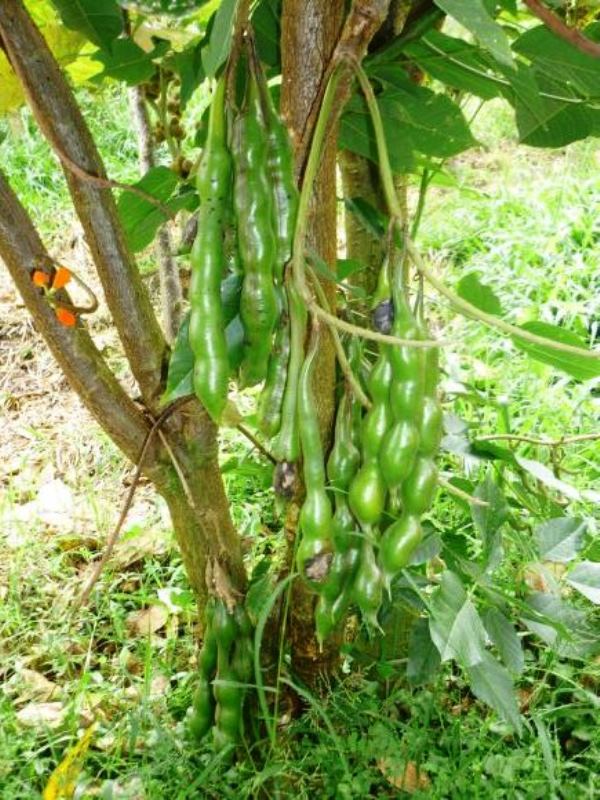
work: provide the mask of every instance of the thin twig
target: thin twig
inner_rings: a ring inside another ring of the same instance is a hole
[[[565,436],[558,439],[547,439],[518,434],[495,434],[478,436],[476,441],[489,441],[498,440],[522,442],[540,446],[544,446],[552,448],[558,448],[565,445],[582,442],[600,440],[600,433],[590,433],[570,436]]]
[[[113,551],[133,501],[135,493],[140,479],[145,458],[155,435],[170,415],[189,401],[192,396],[186,396],[175,401],[161,412],[148,431],[144,440],[129,490],[122,508],[116,525],[109,537],[104,550],[79,598],[75,601],[74,606],[75,611],[87,603],[90,595]]]
[[[438,483],[449,493],[466,501],[470,504],[482,507],[489,507],[489,503],[466,492],[457,487],[444,477],[438,475]]]
[[[146,192],[138,187],[89,173],[69,157],[65,152],[61,150],[57,140],[50,138],[49,140],[52,147],[62,164],[79,179],[101,188],[122,190],[134,194],[159,209],[164,216],[169,219],[175,219],[175,214],[164,204],[152,195]]]
[[[365,408],[369,409],[372,404],[370,400],[362,388],[353,371],[344,349],[336,326],[331,323],[327,323],[333,340],[336,353],[340,367],[349,386],[356,398]],[[315,291],[320,302],[330,314],[330,307],[325,293],[313,270],[309,267],[309,273],[311,277]]]
[[[274,464],[277,464],[277,460],[254,435],[248,428],[241,424],[236,424],[236,429],[251,442],[258,451],[270,461]]]
[[[524,0],[525,5],[527,5],[531,12],[536,16],[555,34],[562,39],[566,41],[585,54],[596,58],[600,58],[600,45],[585,36],[577,28],[571,28],[552,11],[548,8],[539,0]]]

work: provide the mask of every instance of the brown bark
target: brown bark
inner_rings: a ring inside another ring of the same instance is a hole
[[[181,323],[183,307],[183,296],[177,263],[172,254],[172,240],[168,224],[159,227],[154,245],[154,250],[158,261],[160,288],[162,326],[168,342],[174,341]],[[130,91],[130,104],[137,133],[140,170],[143,175],[155,165],[153,136],[143,91],[140,86],[134,86]]]
[[[206,594],[206,567],[220,580],[212,588],[234,595],[244,590],[245,578],[239,538],[233,527],[217,460],[216,429],[197,402],[173,414],[162,429],[185,482],[184,487],[165,449],[154,444],[144,470],[168,503],[190,583],[202,599]],[[44,254],[43,247],[25,211],[7,186],[0,186],[2,199],[0,211],[1,250],[30,311],[39,322],[40,329],[72,385],[108,433],[131,459],[136,461],[149,426],[106,367],[83,328],[60,329],[50,309],[33,288],[29,275],[35,257]],[[112,194],[65,167],[66,176],[76,210],[82,222],[113,318],[147,407],[153,412],[162,389],[166,345],[135,264],[125,243]],[[23,85],[41,129],[63,160],[70,160],[89,173],[104,176],[100,157],[71,92],[50,51],[19,0],[1,0],[0,5],[0,38]],[[27,268],[18,273],[19,263]]]
[[[135,263],[126,245],[112,193],[75,174],[68,166],[64,166],[65,176],[112,315],[131,367],[145,401],[151,408],[160,393],[163,367],[166,356],[166,344]],[[43,133],[55,150],[87,172],[105,178],[102,161],[69,86],[47,45],[20,0],[3,0],[0,4],[0,37],[11,64],[20,79],[32,110]]]
[[[218,588],[237,596],[244,590],[246,581],[239,538],[233,526],[217,460],[215,428],[197,402],[190,404],[171,416],[163,431],[187,485],[182,485],[166,451],[156,441],[150,448],[143,471],[153,482],[159,493],[165,497],[172,516],[174,529],[190,583],[202,603],[207,594],[206,575],[207,563],[218,564],[223,577]],[[48,254],[27,213],[0,172],[0,257],[5,263],[37,327],[72,387],[95,418],[126,456],[136,463],[150,426],[138,406],[129,398],[110,370],[81,322],[74,328],[63,327],[58,321],[51,306],[31,280],[31,274]],[[186,486],[192,499],[190,503],[185,490]]]
[[[381,238],[367,230],[354,213],[346,209],[344,214],[347,257],[357,261],[362,265],[362,269],[353,275],[351,279],[352,285],[364,290],[366,297],[359,310],[363,313],[369,312],[370,300],[375,290],[384,250]],[[366,158],[347,150],[340,151],[339,159],[344,197],[350,199],[361,197],[376,208],[382,209],[383,199],[376,166]]]
[[[289,127],[296,150],[298,173],[302,166],[299,156],[306,146],[303,136],[308,121],[322,90],[322,82],[341,28],[344,5],[343,0],[284,0],[281,20],[282,82],[281,105],[282,115]],[[321,257],[330,267],[335,268],[337,246],[335,176],[336,130],[332,129],[325,145],[311,203],[307,246]],[[315,596],[301,581],[294,583],[289,631],[294,671],[306,681],[313,684],[321,671],[329,671],[337,656],[337,646],[330,647],[320,654],[314,634],[314,608]],[[316,368],[315,394],[323,438],[326,443],[330,440],[334,409],[335,353],[329,332],[322,337]],[[331,304],[335,302],[335,285],[329,283],[324,286]],[[297,511],[291,508],[288,517],[296,519]]]

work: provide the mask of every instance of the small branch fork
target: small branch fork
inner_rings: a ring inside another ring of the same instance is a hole
[[[530,10],[537,17],[555,34],[585,54],[596,58],[600,58],[600,44],[593,41],[581,33],[578,29],[570,27],[551,10],[539,0],[523,0],[525,4]]]

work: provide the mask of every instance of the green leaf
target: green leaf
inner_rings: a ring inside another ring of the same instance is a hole
[[[483,618],[484,626],[490,638],[498,650],[505,665],[512,673],[519,674],[524,670],[524,656],[521,641],[514,626],[504,614],[496,608],[489,608]]]
[[[513,683],[509,673],[493,656],[486,652],[482,661],[469,667],[467,671],[470,681],[470,688],[475,695],[493,709],[520,734],[522,730],[522,724]]]
[[[558,653],[567,657],[581,657],[587,655],[597,647],[597,635],[595,631],[590,631],[586,618],[586,613],[570,604],[553,594],[541,592],[532,592],[525,601],[530,611],[524,610],[521,619],[527,628],[536,634],[547,644],[555,648]]]
[[[338,146],[352,151],[378,164],[377,149],[371,121],[366,104],[362,97],[349,104],[341,120],[338,138]],[[412,144],[393,119],[382,113],[382,123],[392,170],[398,174],[405,174],[411,171],[414,166],[412,151]]]
[[[168,43],[164,42],[151,53],[147,53],[130,38],[124,38],[114,41],[111,52],[100,50],[93,54],[92,58],[104,65],[104,70],[97,78],[110,77],[124,82],[129,85],[136,85],[149,80],[153,75],[156,68],[152,59],[158,57],[168,49]]]
[[[471,505],[471,515],[476,529],[482,537],[484,562],[489,566],[496,566],[501,558],[502,553],[501,546],[500,529],[508,517],[508,505],[503,494],[493,479],[491,472],[488,472],[484,482],[479,485],[474,492],[474,496],[486,502],[488,506]]]
[[[567,582],[588,599],[596,605],[600,605],[600,563],[589,561],[582,561],[573,568],[567,575]]]
[[[161,399],[161,405],[166,405],[179,398],[193,393],[192,376],[194,356],[189,343],[190,312],[188,312],[180,325],[169,361],[165,393]]]
[[[600,60],[594,56],[586,54],[553,33],[544,25],[540,25],[524,32],[513,44],[513,50],[531,61],[535,69],[541,74],[546,74],[570,89],[572,94],[576,93],[584,97],[597,97],[600,84]]]
[[[472,33],[482,46],[486,48],[499,62],[509,67],[514,67],[514,61],[508,38],[502,27],[490,16],[483,0],[439,0],[435,0],[436,5],[456,20],[465,28]]]
[[[436,30],[430,30],[417,41],[409,42],[404,49],[405,53],[430,75],[445,84],[487,100],[491,99],[501,94],[502,86],[499,79],[490,70],[490,66],[494,64],[483,50],[459,38],[454,38]]]
[[[119,0],[120,4],[125,8],[137,11],[140,13],[150,15],[161,15],[168,14],[174,16],[189,14],[191,12],[205,4],[208,0]]]
[[[439,668],[440,658],[438,651],[432,640],[427,619],[420,617],[411,627],[408,646],[408,657],[406,671],[406,675],[409,682],[415,685],[420,685],[429,682]]]
[[[336,269],[337,275],[337,280],[341,281],[345,280],[354,274],[361,271],[365,268],[363,263],[354,259],[337,259]]]
[[[501,316],[503,311],[499,298],[490,287],[480,281],[479,273],[475,272],[471,272],[464,276],[458,283],[457,290],[458,295],[486,313]]]
[[[273,68],[280,68],[280,26],[281,0],[260,0],[252,15],[252,23],[255,34],[257,50],[261,61]]]
[[[58,11],[64,24],[68,28],[79,32],[96,45],[105,50],[110,51],[113,42],[121,33],[123,29],[123,17],[122,12],[115,0],[51,0]]]
[[[557,368],[578,380],[583,381],[595,378],[600,375],[600,360],[561,351],[542,345],[534,344],[515,335],[512,337],[515,345],[534,359]],[[520,326],[523,330],[554,341],[587,349],[584,341],[575,333],[555,325],[539,321],[533,321]]]
[[[565,481],[560,479],[555,476],[551,469],[540,462],[516,456],[516,461],[520,467],[545,485],[572,500],[580,500],[583,498],[596,503],[600,502],[600,493],[590,490],[580,490]]]
[[[226,60],[229,54],[237,4],[237,0],[222,0],[215,14],[213,24],[208,43],[202,50],[202,63],[207,77],[214,77],[221,66]]]
[[[254,579],[246,592],[245,607],[247,612],[253,625],[256,625],[261,611],[264,607],[273,593],[275,586],[275,580],[273,574],[268,571]]]
[[[123,224],[127,241],[133,252],[139,252],[151,243],[158,228],[166,221],[164,213],[155,205],[131,192],[123,191],[118,201],[118,207],[119,215]],[[170,169],[164,166],[151,168],[142,179],[134,185],[161,202],[173,212],[185,208],[191,210],[197,203],[197,194],[190,189],[180,194],[172,196],[179,183],[179,177]]]
[[[361,196],[352,198],[344,198],[344,204],[346,209],[356,216],[364,229],[366,231],[376,238],[380,238],[384,236],[387,226],[387,217]]]
[[[172,54],[168,64],[179,76],[181,83],[180,96],[183,109],[190,99],[197,87],[201,84],[205,77],[201,56],[202,42],[187,46],[183,51]]]
[[[566,563],[576,558],[583,546],[586,527],[586,522],[580,518],[566,517],[561,517],[552,519],[537,526],[533,532],[538,548],[541,560]]]
[[[431,599],[429,624],[431,637],[437,648],[443,662],[453,658],[466,667],[479,663],[483,660],[485,652],[485,630],[475,607],[466,592],[459,578],[452,572],[448,570],[442,574],[441,584],[434,592]]]

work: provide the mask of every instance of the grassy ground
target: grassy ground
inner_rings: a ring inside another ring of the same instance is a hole
[[[408,688],[393,669],[383,690],[374,671],[347,657],[348,677],[326,697],[308,703],[308,712],[294,723],[282,718],[276,746],[254,745],[243,765],[229,766],[185,741],[182,721],[191,697],[195,659],[193,604],[163,506],[145,484],[140,488],[115,558],[102,578],[90,608],[73,616],[70,609],[93,558],[108,534],[126,490],[130,469],[71,393],[23,311],[4,271],[0,269],[0,402],[4,413],[0,444],[0,796],[5,800],[37,798],[49,775],[83,728],[96,718],[99,725],[79,779],[77,798],[352,798],[413,796],[432,798],[594,798],[600,794],[596,773],[600,750],[598,729],[600,663],[565,660],[528,637],[527,666],[519,685],[521,710],[526,714],[525,732],[520,740],[470,694],[462,676],[448,667],[427,687]],[[473,269],[497,292],[510,319],[519,323],[533,318],[564,324],[589,338],[600,318],[600,251],[596,209],[600,200],[597,142],[586,142],[552,154],[516,147],[510,116],[503,106],[490,106],[477,118],[476,131],[483,146],[448,165],[457,186],[431,190],[420,238],[451,284]],[[473,433],[496,433],[508,417],[513,431],[551,437],[596,431],[599,417],[598,384],[577,383],[526,357],[503,338],[453,315],[432,295],[432,314],[456,344],[445,356],[447,410],[467,420]],[[53,252],[90,276],[89,264],[56,163],[25,114],[0,146],[0,160],[18,194],[35,216]],[[236,519],[251,559],[268,549],[277,525],[272,512],[267,470],[243,441],[227,437],[222,463],[239,467],[224,472]],[[89,99],[85,104],[112,177],[133,179],[135,162],[124,99],[117,94],[109,105]],[[600,454],[597,441],[569,447],[562,463],[564,479],[583,492],[598,485]],[[93,318],[93,334],[126,383],[129,379],[105,308]],[[477,481],[483,466],[447,452],[442,459],[445,470]],[[432,522],[445,531],[460,523],[454,503],[441,495],[432,514]],[[585,498],[571,503],[568,510],[599,521],[597,508]],[[515,540],[511,564],[526,572],[527,554]],[[549,451],[525,444],[517,453],[547,462]],[[503,587],[513,592],[516,575],[502,575]],[[564,500],[549,489],[549,504]]]

